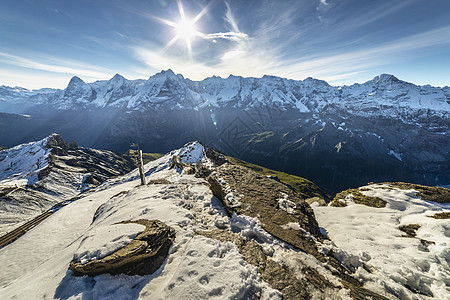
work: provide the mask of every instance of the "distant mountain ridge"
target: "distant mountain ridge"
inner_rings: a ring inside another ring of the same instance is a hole
[[[228,78],[210,77],[200,81],[193,81],[173,72],[171,69],[153,75],[147,80],[128,80],[118,74],[109,80],[97,81],[93,83],[86,83],[77,76],[73,77],[65,90],[44,89],[31,91],[21,88],[0,87],[0,99],[10,103],[19,102],[33,102],[33,104],[48,105],[58,109],[103,108],[119,108],[132,111],[163,107],[167,109],[198,109],[208,106],[227,108],[273,107],[283,110],[296,110],[300,112],[319,112],[331,104],[361,114],[369,107],[383,107],[387,114],[392,114],[391,109],[432,110],[439,114],[447,115],[450,110],[450,87],[419,86],[400,80],[393,75],[382,74],[362,84],[355,84],[348,86],[331,86],[326,81],[310,78],[303,80],[294,80],[265,75],[261,78],[248,78],[230,75]]]

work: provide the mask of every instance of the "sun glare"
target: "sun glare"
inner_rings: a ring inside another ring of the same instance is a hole
[[[195,18],[190,19],[185,16],[184,9],[180,0],[177,1],[177,2],[180,15],[180,19],[179,23],[168,20],[155,17],[158,21],[175,28],[175,35],[166,45],[163,49],[163,51],[167,50],[171,46],[180,39],[184,39],[185,41],[189,56],[192,57],[192,49],[191,44],[193,39],[198,36],[201,37],[205,35],[196,29],[195,25],[200,18],[206,13],[208,7],[204,7],[201,12],[194,17]]]
[[[176,24],[176,30],[177,36],[186,40],[190,41],[197,35],[197,31],[195,27],[195,25],[192,20],[187,20],[185,19],[180,21],[180,22]]]

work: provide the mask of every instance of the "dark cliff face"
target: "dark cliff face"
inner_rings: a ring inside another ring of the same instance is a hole
[[[450,140],[444,131],[449,125],[447,119],[422,117],[420,125],[411,124],[401,120],[384,117],[355,117],[340,111],[328,112],[320,117],[310,113],[262,109],[204,109],[196,110],[153,110],[130,112],[114,109],[63,111],[50,118],[27,117],[5,114],[5,130],[0,133],[2,145],[7,147],[23,142],[40,139],[52,132],[57,132],[69,140],[76,140],[82,146],[125,152],[132,143],[138,143],[145,152],[165,153],[193,140],[198,140],[228,155],[241,158],[247,161],[307,178],[335,192],[351,187],[363,185],[371,181],[405,181],[429,185],[450,185]],[[428,128],[435,128],[436,133]]]

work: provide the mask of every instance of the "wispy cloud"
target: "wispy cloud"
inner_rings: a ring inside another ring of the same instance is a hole
[[[108,74],[114,73],[110,70],[105,68],[90,66],[77,62],[67,60],[63,59],[53,58],[43,58],[39,60],[34,60],[10,54],[2,52],[0,52],[0,62],[5,64],[31,69],[50,72],[55,73],[59,73],[63,74],[83,76],[92,79],[106,78]]]
[[[152,44],[140,45],[132,47],[132,51],[136,54],[137,58],[143,62],[150,68],[155,71],[169,68],[190,78],[195,80],[199,80],[212,75],[226,77],[231,74],[252,77],[261,76],[269,71],[272,66],[272,54],[267,51],[262,51],[258,48],[256,39],[241,31],[235,18],[228,2],[225,2],[227,8],[223,19],[230,32],[211,33],[200,36],[206,40],[226,39],[234,42],[222,47],[213,60],[204,60],[186,59],[177,55],[171,55],[170,53],[158,51],[156,46]]]
[[[335,6],[335,4],[331,2],[328,1],[330,0],[319,0],[318,4],[316,8],[318,11],[322,11],[325,12],[329,10],[333,7]]]
[[[11,70],[7,70],[8,73],[0,72],[0,85],[13,86],[18,86],[23,87],[29,89],[38,89],[46,87],[51,88],[64,88],[68,84],[70,77],[62,76],[58,73],[51,73],[45,74],[45,77],[39,75],[34,72],[24,72]]]
[[[381,44],[375,47],[369,46],[351,51],[347,49],[330,52],[317,52],[314,56],[286,58],[283,50],[286,45],[280,44],[271,48],[263,47],[258,39],[249,37],[241,32],[227,4],[228,8],[225,19],[228,23],[238,34],[226,33],[234,37],[243,37],[243,39],[236,39],[236,43],[223,51],[218,62],[214,64],[202,60],[187,61],[175,56],[162,55],[148,47],[135,47],[133,50],[142,61],[155,70],[171,68],[192,79],[202,79],[208,76],[216,75],[225,77],[231,74],[258,77],[268,74],[297,79],[301,79],[311,76],[339,84],[358,77],[372,67],[385,65],[395,61],[400,61],[408,56],[415,57],[423,52],[417,50],[441,45],[450,44],[450,26],[436,29]]]
[[[192,38],[192,55],[188,55],[183,39],[172,42],[176,33],[173,27],[178,17],[175,4],[171,9],[140,9],[134,5],[127,5],[121,2],[121,13],[138,18],[140,30],[124,26],[116,19],[118,27],[112,28],[110,34],[105,34],[95,31],[86,32],[75,39],[61,43],[73,43],[71,51],[76,47],[89,55],[84,55],[85,63],[35,53],[16,51],[11,47],[0,49],[0,80],[23,67],[24,73],[41,74],[52,78],[56,76],[77,75],[86,80],[106,79],[121,70],[113,70],[95,65],[101,61],[94,58],[109,55],[112,69],[116,65],[141,78],[168,68],[195,80],[214,75],[226,77],[230,74],[245,76],[260,77],[265,74],[298,79],[303,79],[310,76],[326,80],[336,84],[347,83],[361,78],[384,67],[404,62],[408,59],[416,59],[450,45],[450,26],[417,33],[422,23],[418,20],[415,26],[396,28],[384,24],[384,20],[392,22],[397,15],[412,8],[417,0],[398,1],[394,4],[390,1],[354,5],[334,0],[287,0],[283,1],[266,1],[261,5],[253,7],[249,16],[248,6],[237,2],[212,1],[197,14],[195,18],[202,33]],[[10,13],[8,22],[23,27],[26,22]],[[8,32],[4,36],[13,40],[15,32]],[[194,9],[200,6],[192,5],[187,8]],[[64,57],[65,53],[59,52],[58,57]],[[406,24],[411,21],[400,18]],[[187,19],[192,15],[187,10]],[[6,12],[0,12],[2,18]],[[432,28],[430,22],[425,24]]]
[[[295,59],[283,62],[279,71],[284,70],[284,74],[294,78],[312,76],[331,81],[339,81],[346,77],[338,76],[344,69],[347,75],[357,75],[372,67],[385,65],[395,61],[400,61],[408,56],[415,57],[422,54],[416,50],[425,49],[431,47],[450,44],[450,26],[448,26],[414,35],[387,43],[376,47],[364,48],[352,51],[331,53],[318,55],[314,57]]]
[[[240,31],[237,23],[231,11],[231,9],[229,3],[225,1],[225,2],[227,9],[225,14],[224,19],[228,26],[230,30],[229,32],[209,33],[201,36],[205,39],[212,39],[212,40],[220,38],[221,39],[225,39],[232,40],[238,42],[243,41],[241,40],[246,39],[249,37],[247,34]]]
[[[225,21],[229,24],[231,30],[235,32],[240,32],[236,21],[235,20],[232,14],[231,9],[229,3],[225,1],[225,2],[227,9],[226,13],[225,14],[225,18],[224,16]]]
[[[202,36],[205,39],[218,39],[218,38],[231,40],[236,41],[240,41],[240,40],[248,38],[248,35],[244,33],[240,32],[223,32],[225,33],[220,32],[218,33],[213,33]]]

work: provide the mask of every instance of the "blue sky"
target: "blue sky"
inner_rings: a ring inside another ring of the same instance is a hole
[[[450,85],[450,0],[227,0],[186,0],[182,1],[162,0],[1,0],[0,6],[0,85],[19,86],[30,88],[49,87],[64,88],[74,74],[87,82],[108,79],[118,72],[129,79],[147,78],[163,69],[169,68],[193,80],[199,80],[214,75],[226,77],[230,74],[244,76],[260,77],[266,74],[295,79],[310,77],[322,79],[334,85],[349,84],[366,81],[382,73],[389,73],[412,83],[440,86]]]

